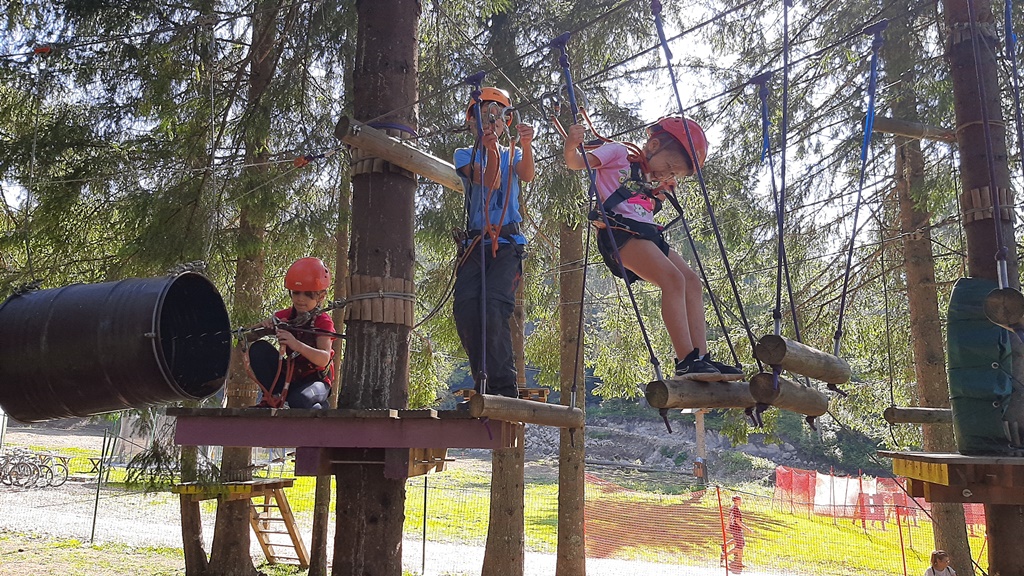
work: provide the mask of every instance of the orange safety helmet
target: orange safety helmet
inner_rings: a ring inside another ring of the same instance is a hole
[[[505,90],[492,87],[483,87],[480,96],[481,108],[487,102],[495,102],[501,105],[503,108],[511,106],[511,101],[509,93]],[[466,111],[466,119],[467,123],[471,123],[473,118],[472,114],[475,104],[475,100],[471,97],[468,103]],[[513,119],[509,118],[505,123],[510,125]]]
[[[703,168],[708,150],[708,143],[703,129],[694,121],[690,119],[673,116],[663,118],[647,128],[648,135],[652,136],[660,131],[668,132],[674,139],[680,143],[689,156],[691,161],[696,161],[696,166]],[[687,136],[687,126],[689,130],[689,140]],[[692,139],[693,147],[691,150],[690,141]]]
[[[307,257],[296,260],[289,268],[285,277],[285,286],[287,290],[318,291],[323,291],[329,288],[331,280],[331,276],[327,267],[320,259],[313,257]]]

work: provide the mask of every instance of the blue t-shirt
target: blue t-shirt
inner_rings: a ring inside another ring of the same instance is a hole
[[[491,191],[488,209],[488,223],[502,226],[512,223],[522,223],[522,217],[519,211],[519,179],[514,173],[514,166],[521,160],[522,154],[521,149],[515,148],[515,154],[513,158],[513,175],[509,181],[509,148],[499,147],[499,159],[501,171],[501,183],[499,189]],[[464,175],[462,169],[473,161],[476,168],[481,168],[479,149],[461,148],[455,151],[454,164],[462,179],[465,190],[469,191],[468,226],[470,230],[482,230],[484,226],[483,205],[487,197],[488,191],[482,184],[474,183]],[[526,238],[520,234],[515,234],[510,237],[518,244],[526,244]],[[508,195],[508,207],[502,220],[502,213],[506,199]],[[508,239],[501,237],[499,243],[507,243]],[[482,241],[489,243],[490,239],[485,236]]]

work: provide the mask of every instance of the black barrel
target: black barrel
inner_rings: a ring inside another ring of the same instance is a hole
[[[221,388],[227,374],[231,350],[230,324],[224,301],[213,284],[201,274],[186,272],[179,275],[96,284],[81,284],[11,296],[0,307],[0,407],[17,421],[34,422],[65,417],[84,416],[180,400],[205,398]]]

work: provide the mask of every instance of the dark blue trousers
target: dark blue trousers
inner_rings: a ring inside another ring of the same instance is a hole
[[[468,356],[477,391],[480,391],[484,352],[486,347],[487,393],[518,398],[517,374],[509,321],[515,308],[515,295],[522,273],[523,246],[515,244],[500,244],[496,256],[492,256],[490,245],[480,242],[457,271],[454,292],[454,319],[462,345]],[[486,287],[485,310],[481,304],[484,274]],[[486,318],[486,337],[482,333],[482,318]],[[484,251],[484,268],[481,267],[481,250]]]

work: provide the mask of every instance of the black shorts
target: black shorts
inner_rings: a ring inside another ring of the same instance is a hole
[[[670,248],[664,237],[660,227],[653,224],[637,222],[612,214],[608,214],[612,227],[598,231],[598,237],[597,246],[605,264],[614,275],[623,279],[623,269],[615,257],[615,252],[610,239],[614,239],[615,245],[619,250],[628,242],[632,240],[644,240],[652,242],[667,256]],[[640,278],[630,270],[625,269],[626,275],[624,279],[629,285]]]

